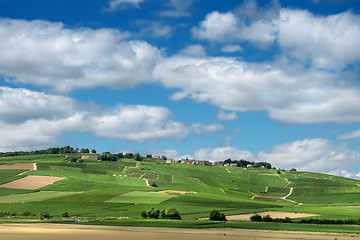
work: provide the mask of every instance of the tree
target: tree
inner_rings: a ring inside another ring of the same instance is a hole
[[[161,158],[163,160],[167,160],[167,157],[164,155],[162,155]]]
[[[135,153],[134,156],[134,160],[138,161],[142,161],[142,158],[140,154],[139,153]]]
[[[256,214],[254,216],[253,214],[250,218],[251,221],[260,222],[262,221],[262,217],[260,215]]]
[[[147,154],[146,157],[148,158],[152,158],[152,155],[151,154]]]
[[[40,214],[40,218],[41,220],[45,219],[49,219],[53,217],[47,212],[41,212]]]
[[[226,221],[226,219],[225,214],[221,213],[217,210],[212,210],[210,213],[209,218],[210,220],[217,221]]]
[[[164,218],[167,219],[174,219],[181,220],[181,218],[180,214],[175,208],[169,207],[164,211]]]
[[[87,148],[81,148],[80,152],[83,153],[90,153],[89,149]]]
[[[97,153],[97,152],[94,148],[93,150],[92,148],[91,153]]]
[[[132,159],[134,155],[132,154],[134,153],[126,153],[125,158],[130,159]]]

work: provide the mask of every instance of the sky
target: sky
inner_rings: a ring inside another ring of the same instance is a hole
[[[360,2],[356,0],[247,0],[243,1],[223,0],[100,0],[96,1],[78,0],[0,0],[0,151],[34,150],[69,145],[73,147],[95,149],[99,152],[136,152],[178,158],[186,157],[201,160],[220,161],[230,158],[234,160],[265,161],[278,168],[320,172],[360,179]]]

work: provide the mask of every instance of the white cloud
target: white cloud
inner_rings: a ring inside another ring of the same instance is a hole
[[[297,10],[283,9],[280,11],[279,32],[279,45],[284,53],[303,62],[311,61],[312,67],[323,68],[327,68],[340,70],[347,65],[360,60],[360,49],[357,47],[360,40],[360,16],[349,12],[344,12],[339,14],[326,16],[316,16],[305,10]]]
[[[127,41],[128,34],[112,29],[101,29],[93,30],[85,28],[79,29],[66,29],[63,24],[38,20],[30,21],[22,20],[0,19],[0,50],[2,54],[0,61],[0,74],[10,77],[15,81],[50,87],[58,91],[69,91],[76,88],[90,88],[100,86],[104,86],[116,88],[133,87],[142,82],[152,82],[151,73],[156,64],[161,58],[161,54],[158,49],[143,41]]]
[[[233,112],[227,113],[223,111],[219,111],[216,117],[217,120],[220,121],[225,121],[238,120],[238,117],[236,113],[237,112]]]
[[[182,139],[186,137],[188,133],[188,129],[180,123],[171,121],[168,119],[172,113],[167,108],[159,107],[138,105],[122,106],[120,105],[97,116],[92,116],[89,127],[93,133],[97,136],[128,139],[137,142],[155,142],[161,139],[165,138]]]
[[[242,48],[238,45],[226,45],[220,49],[222,50],[220,51],[227,53],[241,52],[242,50]]]
[[[139,4],[145,1],[143,0],[110,0],[108,7],[106,7],[105,6],[104,11],[108,11],[112,12],[117,10],[126,8],[132,6],[130,7],[134,7],[139,8],[140,6]]]
[[[153,150],[149,150],[149,151],[153,156],[156,155],[162,156],[163,155],[167,157],[167,158],[171,158],[176,159],[178,158],[180,154],[177,150],[170,149],[167,149],[163,150],[159,150],[161,151]]]
[[[46,147],[57,142],[58,138],[68,131],[82,133],[89,132],[96,136],[125,139],[142,143],[146,142],[151,143],[164,139],[182,139],[186,137],[189,132],[189,128],[178,122],[171,121],[170,118],[172,114],[167,108],[162,107],[138,105],[121,105],[105,110],[102,106],[92,107],[79,103],[68,97],[56,95],[51,95],[40,92],[32,91],[24,89],[13,89],[4,87],[0,89],[0,125],[0,151],[23,150],[44,146]]]
[[[173,31],[171,26],[160,21],[137,21],[138,25],[142,28],[141,29],[139,33],[139,36],[145,36],[143,35],[149,36],[153,38],[168,38],[172,36]]]
[[[201,45],[191,45],[179,51],[180,56],[181,55],[193,57],[203,57],[207,55],[205,48]]]
[[[217,11],[213,11],[215,12],[210,13],[206,16],[205,20],[200,23],[200,27],[195,27],[191,30],[194,36],[200,39],[205,39],[215,41],[227,41],[231,38],[236,38],[237,34],[237,20],[235,16],[230,12],[224,13],[220,13]]]
[[[16,89],[5,87],[0,87],[0,120],[7,123],[22,123],[31,119],[44,119],[51,120],[74,115],[77,102],[70,98],[58,95],[49,95],[42,92],[36,92],[21,88]]]
[[[223,125],[219,124],[210,124],[208,125],[200,123],[195,123],[197,124],[193,124],[191,128],[196,134],[203,134],[216,132],[223,129],[224,127]]]
[[[338,136],[339,139],[350,139],[359,138],[360,136],[360,130],[356,130],[351,132],[340,134]]]
[[[275,1],[264,9],[258,8],[256,1],[244,1],[244,3],[237,9],[233,12],[220,13],[217,11],[208,14],[202,22],[200,22],[199,27],[193,27],[192,32],[195,37],[199,39],[211,41],[227,42],[250,41],[259,45],[262,47],[266,47],[274,43],[278,30],[278,26],[279,4]]]
[[[340,169],[344,169],[348,167],[359,159],[360,153],[352,150],[346,145],[333,146],[329,140],[317,138],[318,139],[307,139],[290,143],[277,145],[271,149],[266,151],[262,151],[256,156],[260,160],[270,162],[272,165],[287,169],[295,168],[299,170],[322,172],[331,172]]]
[[[348,146],[344,145],[335,146],[327,139],[316,138],[314,139],[306,139],[283,144],[276,145],[272,148],[268,150],[264,150],[256,154],[230,146],[213,148],[202,148],[194,152],[193,156],[197,159],[216,161],[221,161],[230,158],[233,160],[238,160],[242,159],[250,161],[262,161],[270,163],[277,168],[290,169],[294,168],[298,170],[304,171],[321,172],[341,176],[354,178],[355,177],[360,177],[360,174],[351,173],[351,165],[357,162],[360,156],[359,152],[351,150]]]
[[[193,154],[195,158],[196,159],[214,161],[222,161],[230,158],[234,160],[238,160],[243,159],[248,160],[252,160],[254,156],[251,152],[247,151],[244,151],[228,146],[227,147],[209,148],[203,148],[196,151]]]
[[[170,9],[160,11],[159,15],[161,16],[168,17],[176,17],[174,18],[183,17],[188,17],[190,16],[190,12],[189,8],[190,8],[193,2],[193,0],[170,0],[169,5],[170,5]]]
[[[289,69],[278,63],[271,64],[263,63],[250,63],[239,61],[233,58],[217,57],[193,57],[180,54],[167,59],[159,64],[154,71],[155,77],[160,79],[165,87],[181,89],[170,97],[174,100],[189,98],[197,102],[203,102],[211,104],[224,110],[235,111],[253,111],[264,110],[268,112],[270,117],[279,121],[291,123],[346,123],[360,121],[360,110],[357,106],[360,101],[360,88],[341,80],[349,76],[328,72],[305,69],[297,66]]]

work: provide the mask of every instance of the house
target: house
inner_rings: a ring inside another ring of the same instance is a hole
[[[172,160],[171,159],[167,159],[166,162],[167,164],[171,164],[172,162]]]
[[[154,154],[153,159],[160,159],[160,156],[159,155],[155,155]]]
[[[252,167],[254,165],[250,164],[247,164],[247,168]]]
[[[224,164],[222,163],[216,163],[216,166],[224,166]]]
[[[231,162],[230,167],[237,167],[237,163],[232,163]]]

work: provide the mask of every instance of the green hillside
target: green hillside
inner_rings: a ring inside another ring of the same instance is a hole
[[[69,162],[69,156],[63,154],[5,157],[0,158],[0,167],[17,163],[37,163],[37,170],[31,171],[15,169],[8,169],[0,170],[0,185],[33,175],[63,177],[64,179],[38,189],[13,189],[0,186],[0,216],[3,221],[13,221],[26,218],[39,219],[42,212],[47,212],[51,215],[53,220],[61,220],[66,212],[69,217],[92,221],[97,220],[119,220],[119,224],[130,224],[141,220],[141,212],[152,208],[162,210],[168,207],[174,207],[179,211],[184,222],[188,221],[187,226],[193,221],[198,223],[197,219],[208,217],[211,210],[218,210],[226,215],[250,214],[270,211],[293,212],[319,214],[311,218],[332,219],[358,219],[360,215],[360,181],[323,174],[315,173],[282,170],[279,175],[277,170],[271,169],[192,165],[182,164],[167,164],[161,160],[145,158],[141,161],[123,158],[120,162],[108,162],[88,159],[83,162]],[[147,186],[146,181],[150,184],[158,187]],[[202,220],[206,226],[208,221]],[[166,190],[167,194],[161,192]]]

